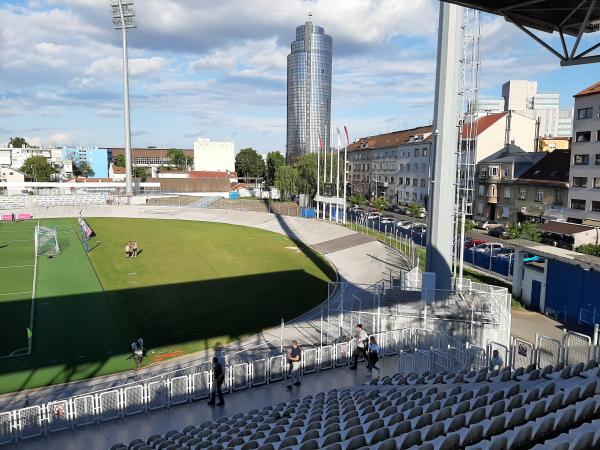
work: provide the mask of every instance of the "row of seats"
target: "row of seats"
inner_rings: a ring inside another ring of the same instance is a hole
[[[355,450],[365,448],[377,448],[384,450],[413,448],[432,449],[479,448],[484,449],[522,448],[549,439],[559,439],[561,433],[600,416],[599,372],[594,361],[586,365],[549,367],[539,370],[534,367],[516,370],[506,369],[501,372],[482,371],[454,374],[438,374],[404,377],[397,375],[373,381],[377,385],[329,392],[290,401],[211,422],[189,426],[180,431],[172,430],[164,435],[154,435],[144,441],[137,439],[126,446],[118,444],[113,449],[240,449],[287,449],[310,450],[324,448],[331,450]],[[567,441],[559,440],[557,446]]]

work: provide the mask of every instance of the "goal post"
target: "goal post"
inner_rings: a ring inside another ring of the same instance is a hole
[[[60,249],[56,229],[37,225],[35,229],[35,240],[36,256],[54,256],[60,254]]]

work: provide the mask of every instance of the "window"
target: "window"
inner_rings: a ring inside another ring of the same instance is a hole
[[[554,193],[554,205],[561,206],[563,205],[563,194],[561,190],[555,190]]]
[[[595,157],[595,163],[596,165],[600,165],[600,154],[596,154]]]
[[[398,185],[402,185],[403,183],[403,179],[404,178],[400,177],[398,179]]]
[[[600,179],[599,177],[595,177],[593,180],[593,188],[597,189],[600,188]]]
[[[428,149],[427,148],[423,148],[422,151],[422,156],[425,157],[427,156],[427,153]]]
[[[510,187],[506,186],[505,188],[504,186],[504,198],[509,199],[511,198],[511,191]]]
[[[580,143],[583,142],[590,142],[591,140],[591,131],[584,131],[582,132],[577,132],[576,135],[576,142]]]
[[[419,157],[419,149],[414,149],[414,157]]]
[[[410,192],[405,191],[404,196],[407,200],[408,199],[410,194],[408,193]]]
[[[573,177],[572,180],[572,186],[575,187],[587,187],[587,177]]]
[[[424,173],[426,170],[426,165],[427,164],[423,163],[421,165],[421,169]]]
[[[400,171],[403,171],[404,169],[404,164],[400,164]]]
[[[600,142],[600,130],[597,130],[597,132],[596,141]]]
[[[502,210],[502,217],[505,218],[509,218],[510,215],[509,211],[509,207],[503,207]]]
[[[600,212],[600,201],[592,201],[592,211],[599,212]]]
[[[413,180],[413,186],[418,186],[418,180],[419,179],[415,178]]]
[[[510,176],[510,169],[506,168],[504,170],[504,176],[505,178],[509,178]]]
[[[390,183],[393,184],[394,184],[394,177],[390,177]]]
[[[480,184],[478,190],[478,194],[480,195],[484,195],[484,190],[485,188],[483,184]]]
[[[581,210],[585,210],[586,202],[585,200],[579,199],[571,199],[571,208],[574,209]]]
[[[426,187],[426,181],[425,179],[421,179],[421,187]],[[600,183],[600,178],[598,179],[599,181]]]
[[[405,184],[409,186],[410,186],[411,180],[410,182],[410,178],[407,177],[405,180]]]
[[[487,177],[487,167],[482,167],[480,170],[480,176],[483,178]]]
[[[593,118],[593,109],[594,108],[591,107],[587,108],[582,108],[577,110],[577,119],[589,119]]]
[[[490,167],[490,175],[493,176],[498,176],[498,173],[499,171],[497,166],[494,166]]]
[[[492,184],[492,185],[489,186],[488,195],[488,196],[493,197],[495,197],[497,194],[496,190],[496,186]]]
[[[479,215],[483,214],[483,205],[482,203],[478,203],[477,206],[477,211]]]
[[[518,195],[519,200],[526,200],[527,196],[527,188],[524,186],[523,186],[519,188],[519,197]]]
[[[538,202],[543,202],[544,198],[544,192],[543,188],[537,188],[536,191],[536,197],[535,201]]]
[[[414,171],[418,171],[419,169],[419,165],[420,164],[416,163],[414,165]]]
[[[589,155],[588,155],[582,154],[584,155],[575,155],[574,158],[574,165],[588,165],[589,163]]]

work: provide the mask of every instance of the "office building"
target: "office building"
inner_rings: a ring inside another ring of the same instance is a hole
[[[69,159],[78,164],[85,161],[92,169],[96,178],[107,178],[109,175],[109,166],[112,158],[112,154],[107,148],[81,147],[63,147],[61,150],[61,155],[62,159]]]
[[[212,141],[208,139],[199,138],[194,144],[194,171],[235,172],[235,151],[233,142],[224,142]]]
[[[300,156],[309,153],[316,153],[320,148],[328,149],[330,144],[332,57],[332,38],[324,33],[324,28],[314,25],[310,20],[303,25],[296,28],[296,39],[291,45],[291,52],[288,56],[287,81],[287,137],[286,156],[288,163],[292,163]]]
[[[569,207],[567,214],[569,221],[600,226],[600,81],[575,95],[571,165],[570,170]]]

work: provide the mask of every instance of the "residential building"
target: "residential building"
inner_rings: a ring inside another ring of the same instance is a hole
[[[222,142],[199,138],[194,144],[194,171],[235,172],[235,150],[233,142]]]
[[[136,148],[132,149],[132,167],[150,167],[157,168],[163,166],[167,167],[171,165],[168,155],[169,148],[161,148],[152,147],[148,148]],[[120,155],[124,155],[124,148],[108,148],[108,151],[112,154],[111,163]],[[194,150],[188,149],[181,149],[187,157],[194,158]]]
[[[541,137],[538,141],[538,151],[551,152],[555,150],[571,150],[571,137]]]
[[[477,103],[477,109],[476,113],[478,116],[492,114],[500,113],[505,111],[504,108],[505,103],[504,99],[479,99]]]
[[[395,132],[361,138],[348,146],[349,183],[353,194],[359,193],[369,198],[377,196],[384,196],[392,204],[406,205],[417,203],[426,206],[428,201],[429,193],[431,147],[432,126],[425,126]]]
[[[573,123],[572,156],[570,171],[571,182],[569,192],[569,209],[567,213],[569,220],[576,223],[591,223],[600,226],[600,81],[575,95],[575,115]]]
[[[23,182],[27,179],[29,182],[29,177],[25,174],[9,167],[0,167],[0,183],[2,182],[6,183],[7,182]]]
[[[533,109],[534,99],[537,93],[537,81],[521,80],[510,80],[502,85],[502,96],[505,101],[505,111],[514,110],[529,110]]]
[[[67,158],[63,158],[61,150],[53,148],[36,148],[27,147],[23,148],[0,148],[0,166],[7,167],[17,170],[21,168],[27,159],[32,156],[40,156],[45,157],[49,164],[53,165],[56,171],[55,181],[61,181],[72,177],[72,161]]]
[[[513,200],[513,207],[508,215],[508,221],[513,222],[533,221],[539,223],[560,220],[566,220],[565,214],[567,203],[569,187],[569,174],[571,154],[570,150],[556,150],[544,155],[540,160],[521,175],[515,179],[512,187],[507,185],[501,194],[506,204]]]
[[[294,162],[299,156],[309,153],[315,153],[322,149],[328,149],[330,145],[332,57],[332,38],[324,32],[323,28],[315,25],[308,20],[305,24],[296,28],[296,39],[291,45],[291,52],[288,56],[287,63],[287,135],[286,156],[288,163]]]
[[[573,108],[562,108],[559,110],[558,123],[558,128],[557,137],[571,137],[573,129]]]
[[[527,151],[513,144],[509,145],[492,155],[482,160],[476,167],[473,219],[479,220],[488,220],[506,222],[515,221],[514,200],[514,191],[512,187],[515,179],[520,177],[533,165],[544,157],[546,153]]]
[[[123,167],[117,166],[113,164],[115,163],[111,163],[109,169],[109,178],[116,182],[120,182],[125,181],[126,177],[126,169]]]
[[[108,176],[109,166],[112,159],[112,152],[105,148],[89,147],[63,147],[61,150],[61,155],[62,159],[70,159],[76,163],[87,162],[94,172],[94,177],[101,178],[107,178]]]

